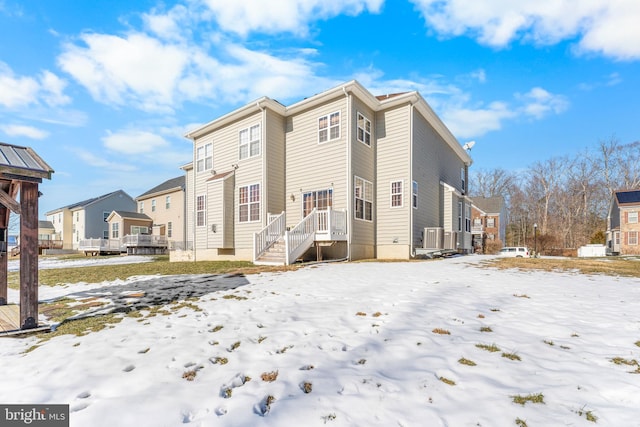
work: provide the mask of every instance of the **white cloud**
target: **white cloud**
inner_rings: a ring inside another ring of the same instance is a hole
[[[378,13],[384,0],[280,0],[276,1],[250,0],[221,1],[215,0],[202,0],[210,9],[219,25],[224,31],[231,32],[244,36],[251,32],[273,33],[286,32],[298,35],[305,35],[308,31],[309,22],[331,18],[340,14],[357,15],[366,10],[372,13]]]
[[[132,100],[141,109],[148,111],[165,110],[171,105],[175,86],[188,60],[188,49],[177,45],[163,44],[158,40],[137,32],[125,38],[111,35],[97,34],[86,34],[81,37],[86,46],[82,47],[70,44],[64,45],[64,51],[58,59],[59,66],[71,75],[88,90],[95,99],[102,102],[122,105]]]
[[[108,160],[93,153],[76,147],[72,150],[87,166],[97,168],[101,170],[107,170],[111,172],[130,172],[136,170],[135,166],[122,162],[113,162]]]
[[[21,125],[2,125],[0,128],[3,132],[9,136],[16,137],[26,137],[32,139],[43,139],[49,136],[48,132],[31,126]]]
[[[66,86],[66,82],[49,71],[44,71],[37,77],[17,76],[9,66],[0,61],[0,104],[8,108],[15,109],[23,108],[32,105],[45,104],[52,107],[68,104],[71,100],[68,96],[64,95],[63,91]]]
[[[485,107],[471,108],[467,108],[457,105],[444,105],[445,109],[442,113],[442,118],[448,127],[457,138],[465,138],[478,137],[490,132],[501,129],[505,121],[516,117],[517,113],[510,108],[507,103],[495,101]]]
[[[579,39],[575,51],[581,53],[593,52],[614,58],[624,60],[640,59],[640,44],[631,41],[640,39],[640,3],[636,0],[521,0],[517,1],[489,0],[482,1],[470,0],[411,0],[421,12],[430,28],[445,36],[456,36],[467,34],[477,38],[480,43],[496,47],[504,47],[516,39],[531,41],[536,44],[553,44],[563,40]]]
[[[125,154],[133,154],[152,153],[169,145],[167,141],[162,137],[156,134],[150,132],[138,130],[126,130],[115,133],[110,133],[102,139],[104,146],[110,150]]]
[[[550,113],[560,114],[565,111],[569,107],[569,103],[565,96],[552,94],[544,89],[539,87],[535,87],[523,95],[516,94],[516,97],[524,102],[521,111],[526,115],[538,119],[542,118]]]

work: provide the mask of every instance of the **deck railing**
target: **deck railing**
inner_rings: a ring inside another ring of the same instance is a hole
[[[78,250],[83,251],[108,251],[112,252],[117,251],[121,251],[121,244],[120,239],[105,239],[92,238],[88,239],[84,239],[79,241]]]
[[[311,213],[304,218],[301,222],[292,229],[285,232],[285,253],[286,255],[285,264],[289,265],[305,252],[311,245],[315,238],[317,222],[317,210],[314,208]]]
[[[347,232],[346,226],[347,222],[346,211],[337,211],[329,207],[327,210],[320,210],[316,212],[316,232],[318,240],[334,240],[344,238],[346,238]]]
[[[122,245],[126,247],[168,247],[168,241],[166,237],[167,236],[155,235],[135,234],[133,235],[127,235],[122,238]]]
[[[254,249],[253,260],[254,262],[271,246],[281,237],[284,235],[286,224],[286,215],[284,211],[278,215],[274,215],[268,214],[269,222],[266,227],[261,230],[260,232],[254,233]]]

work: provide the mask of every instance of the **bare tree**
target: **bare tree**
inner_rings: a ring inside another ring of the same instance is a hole
[[[505,197],[514,179],[512,173],[502,169],[498,168],[491,170],[483,170],[473,171],[471,178],[472,183],[473,195],[481,197],[490,197],[499,195]]]

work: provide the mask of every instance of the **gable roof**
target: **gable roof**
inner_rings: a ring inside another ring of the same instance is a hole
[[[55,209],[46,213],[48,215],[52,213],[60,211],[66,209],[72,210],[86,207],[93,203],[103,200],[118,193],[122,193],[128,197],[130,197],[128,194],[121,190],[118,190],[96,197],[88,199],[78,202],[65,206]]]
[[[40,182],[44,178],[51,179],[51,175],[54,171],[47,163],[30,148],[0,142],[0,178],[14,179],[27,178],[27,180],[34,180]]]
[[[472,197],[473,202],[478,208],[486,213],[500,213],[504,205],[504,198],[501,196],[494,196],[490,197]]]
[[[185,186],[185,177],[186,176],[183,175],[170,179],[156,186],[137,197],[136,200],[150,196],[154,194],[167,192],[171,190],[184,190]]]
[[[110,220],[114,215],[117,215],[124,219],[134,219],[139,220],[154,221],[150,217],[143,213],[124,211],[120,211],[114,210],[109,216],[106,220]]]
[[[43,220],[39,220],[38,223],[38,228],[41,229],[55,229],[55,228],[52,222],[50,221]]]
[[[628,204],[640,204],[640,190],[627,190],[623,191],[619,191],[615,192],[615,196],[619,205]]]

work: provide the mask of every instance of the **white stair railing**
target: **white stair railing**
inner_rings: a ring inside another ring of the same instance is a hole
[[[315,238],[317,215],[316,209],[313,209],[311,213],[304,218],[301,222],[292,229],[285,232],[285,243],[286,265],[291,264],[309,248],[313,242]]]
[[[254,262],[271,246],[281,237],[284,235],[286,222],[286,216],[284,211],[278,215],[269,215],[269,222],[266,227],[261,230],[260,232],[254,233],[254,243],[253,247],[254,249],[253,260]]]

